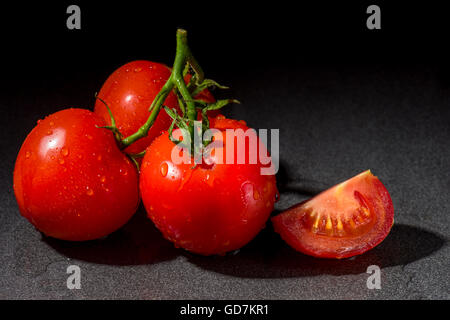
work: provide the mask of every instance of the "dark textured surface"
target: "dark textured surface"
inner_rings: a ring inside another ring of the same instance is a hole
[[[323,48],[304,47],[305,54],[298,53],[295,63],[284,61],[279,57],[293,58],[293,52],[280,53],[275,60],[268,52],[255,60],[247,60],[252,43],[240,55],[231,51],[218,56],[231,58],[217,63],[205,53],[200,57],[209,76],[232,87],[228,95],[238,98],[244,104],[228,109],[227,114],[246,121],[254,128],[279,128],[281,164],[278,179],[281,196],[274,214],[368,168],[381,179],[391,194],[395,209],[395,224],[387,239],[379,246],[363,255],[340,261],[314,259],[293,251],[274,233],[270,224],[249,244],[236,253],[220,257],[201,257],[176,249],[161,237],[141,208],[125,227],[103,240],[81,243],[72,243],[43,238],[19,213],[12,190],[12,174],[15,157],[23,140],[39,118],[68,106],[92,107],[93,96],[109,73],[122,63],[142,56],[170,63],[171,58],[162,58],[157,46],[149,48],[131,45],[101,59],[103,54],[93,50],[97,33],[84,33],[74,40],[76,45],[84,44],[83,35],[91,41],[68,52],[70,41],[62,43],[58,51],[36,47],[37,59],[14,60],[15,50],[6,54],[10,58],[0,97],[2,166],[0,172],[0,299],[77,299],[84,298],[107,299],[335,299],[449,299],[450,177],[450,85],[448,69],[442,68],[429,54],[425,60],[411,61],[421,56],[409,57],[408,63],[399,64],[401,53],[391,60],[387,51],[377,61],[374,56],[351,63],[353,55],[327,62]],[[66,289],[66,268],[73,264],[80,266],[82,273],[82,290]],[[366,268],[376,264],[382,268],[382,290],[368,290]],[[203,51],[201,36],[194,38],[193,45],[198,52]],[[42,39],[46,45],[58,39],[63,32]],[[58,55],[65,56],[56,62],[51,59]],[[311,59],[317,51],[321,59]],[[397,40],[387,37],[391,45]]]

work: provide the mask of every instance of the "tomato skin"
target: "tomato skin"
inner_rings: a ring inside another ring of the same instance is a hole
[[[38,125],[29,133],[20,150],[16,160],[14,172],[14,191],[21,214],[45,235],[64,240],[80,241],[101,238],[118,229],[129,220],[136,210],[139,203],[137,170],[125,154],[120,151],[112,134],[109,130],[95,127],[105,125],[105,121],[91,111],[80,109],[65,109],[38,121]]]
[[[115,119],[118,128],[125,138],[134,133],[145,123],[149,116],[149,108],[154,99],[165,83],[170,76],[171,72],[170,68],[163,64],[142,60],[127,63],[120,67],[111,74],[105,82],[98,94],[98,97],[105,101],[108,105]],[[132,145],[125,149],[126,152],[133,153],[138,153],[144,150],[150,144],[153,139],[170,126],[171,120],[167,113],[163,111],[158,114],[157,119],[149,131],[147,137],[141,139],[137,141]],[[105,106],[98,98],[95,104],[94,112],[98,114],[110,125],[110,117]],[[177,100],[174,94],[170,92],[164,104],[170,108],[174,108],[178,106]]]
[[[372,175],[369,170],[359,175],[323,192],[315,197],[294,206],[271,219],[275,230],[291,247],[300,252],[313,256],[323,258],[346,258],[361,254],[375,247],[386,238],[394,222],[394,210],[391,198],[387,190],[378,178]],[[355,192],[363,197],[370,211],[370,216],[365,223],[361,222],[358,226],[358,220],[353,218],[353,227],[346,224],[345,217],[343,229],[351,231],[341,236],[332,236],[322,233],[312,232],[308,221],[311,210],[325,214],[330,213],[335,229],[336,227],[336,212],[342,212],[349,208],[338,206],[333,213],[327,206],[334,202],[333,195],[339,187],[348,188],[342,195],[336,197],[336,202],[352,203]]]
[[[273,208],[277,193],[275,175],[260,175],[261,164],[221,164],[216,162],[212,165],[198,164],[193,170],[193,164],[175,164],[171,159],[171,152],[175,145],[168,139],[168,134],[164,133],[154,141],[147,151],[142,164],[140,176],[140,189],[142,198],[149,217],[163,234],[165,238],[173,242],[177,246],[192,252],[204,255],[221,254],[238,249],[248,243],[265,225]],[[228,128],[246,128],[245,123],[226,119]],[[221,127],[223,116],[216,120],[211,121],[212,127]]]
[[[124,137],[126,137],[136,132],[147,120],[150,114],[149,109],[154,99],[171,75],[171,69],[164,64],[143,60],[128,62],[114,71],[104,83],[98,95],[103,100],[107,103],[115,119],[117,127]],[[161,110],[146,137],[137,141],[124,150],[129,153],[138,153],[145,150],[151,143],[155,137],[159,136],[163,131],[168,129],[172,121],[165,111]],[[105,106],[98,98],[95,104],[94,112],[100,115],[106,122],[109,126],[111,124],[110,117]],[[170,108],[177,108],[179,113],[178,103],[175,95],[171,92],[165,100],[164,105]],[[209,102],[215,102],[214,98],[208,90],[204,90],[196,98]]]

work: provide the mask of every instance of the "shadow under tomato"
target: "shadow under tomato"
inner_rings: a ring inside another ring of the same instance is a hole
[[[250,243],[234,255],[230,254],[225,256],[204,257],[187,254],[189,261],[204,269],[233,276],[249,278],[278,278],[293,277],[314,276],[326,274],[331,275],[360,274],[366,272],[368,266],[377,265],[382,268],[401,265],[405,265],[423,258],[435,252],[445,244],[445,240],[441,237],[428,231],[411,226],[399,224],[394,226],[386,239],[377,247],[361,255],[351,258],[339,260],[314,258],[295,251],[288,246],[273,230],[271,224],[264,230]]]
[[[165,240],[159,231],[150,220],[146,216],[146,212],[142,204],[141,204],[136,213],[127,224],[117,231],[102,239],[83,242],[73,242],[60,240],[48,237],[42,238],[45,242],[58,252],[70,258],[101,264],[116,265],[138,265],[151,264],[174,259],[181,253],[169,241]]]

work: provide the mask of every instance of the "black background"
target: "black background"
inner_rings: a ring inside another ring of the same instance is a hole
[[[57,3],[24,3],[2,5],[0,21],[2,67],[0,88],[2,148],[0,239],[1,268],[0,298],[83,298],[222,299],[385,298],[449,298],[448,261],[450,170],[450,80],[448,40],[449,32],[445,8],[437,3],[318,1],[308,4],[293,2],[196,1],[191,3],[113,2],[62,1]],[[377,248],[352,260],[334,261],[313,259],[292,251],[272,232],[270,224],[255,240],[233,256],[203,258],[175,249],[161,237],[141,209],[125,227],[104,240],[77,244],[42,238],[19,214],[12,191],[12,174],[14,161],[21,144],[38,119],[66,107],[93,107],[95,94],[111,72],[128,61],[145,59],[172,64],[175,50],[175,32],[177,27],[188,29],[190,47],[208,77],[230,86],[231,90],[215,93],[220,97],[230,96],[242,100],[242,105],[229,107],[225,114],[247,121],[254,128],[279,128],[281,166],[277,179],[282,196],[274,213],[369,168],[381,179],[391,193],[396,211],[396,223],[389,237]],[[83,289],[75,292],[65,288],[65,268],[70,264],[80,265],[83,271]],[[367,290],[365,269],[373,263],[382,267],[382,290]],[[81,30],[68,30],[66,9],[71,3],[81,6]],[[368,30],[366,9],[371,3],[381,6],[381,30]]]

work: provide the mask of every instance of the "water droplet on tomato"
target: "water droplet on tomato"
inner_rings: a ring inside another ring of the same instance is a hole
[[[168,164],[164,162],[164,163],[161,164],[160,169],[161,175],[164,177],[166,177],[168,172]]]
[[[62,159],[59,159],[59,162],[61,165],[64,164],[64,159],[60,158]]]
[[[61,154],[64,156],[67,156],[69,153],[69,151],[67,147],[63,147],[61,150]]]
[[[91,135],[87,134],[86,133],[86,137],[90,140],[94,139],[93,138]]]
[[[101,161],[102,160],[102,156],[100,155],[98,155],[97,158],[98,161]]]
[[[86,193],[88,196],[92,196],[94,193],[94,192],[91,188],[87,187]]]
[[[135,67],[134,72],[136,72],[136,73],[141,71],[143,69],[139,67],[137,68],[136,69]]]
[[[275,194],[275,202],[277,202],[279,200],[280,196],[278,190],[277,190]]]
[[[122,175],[126,176],[128,173],[127,169],[122,169],[122,167],[119,171]]]
[[[25,155],[25,156],[27,159],[30,158],[31,154],[30,150],[29,152],[28,150]]]
[[[100,179],[100,180],[102,183],[106,181],[106,177],[105,176],[101,176]]]
[[[253,184],[249,182],[246,182],[241,185],[241,198],[246,204],[248,203],[248,199],[250,199],[250,197],[254,197],[254,188]]]
[[[54,126],[54,122],[52,120],[49,124],[50,126]]]
[[[48,130],[46,133],[48,135],[50,135],[54,132],[52,130]]]

